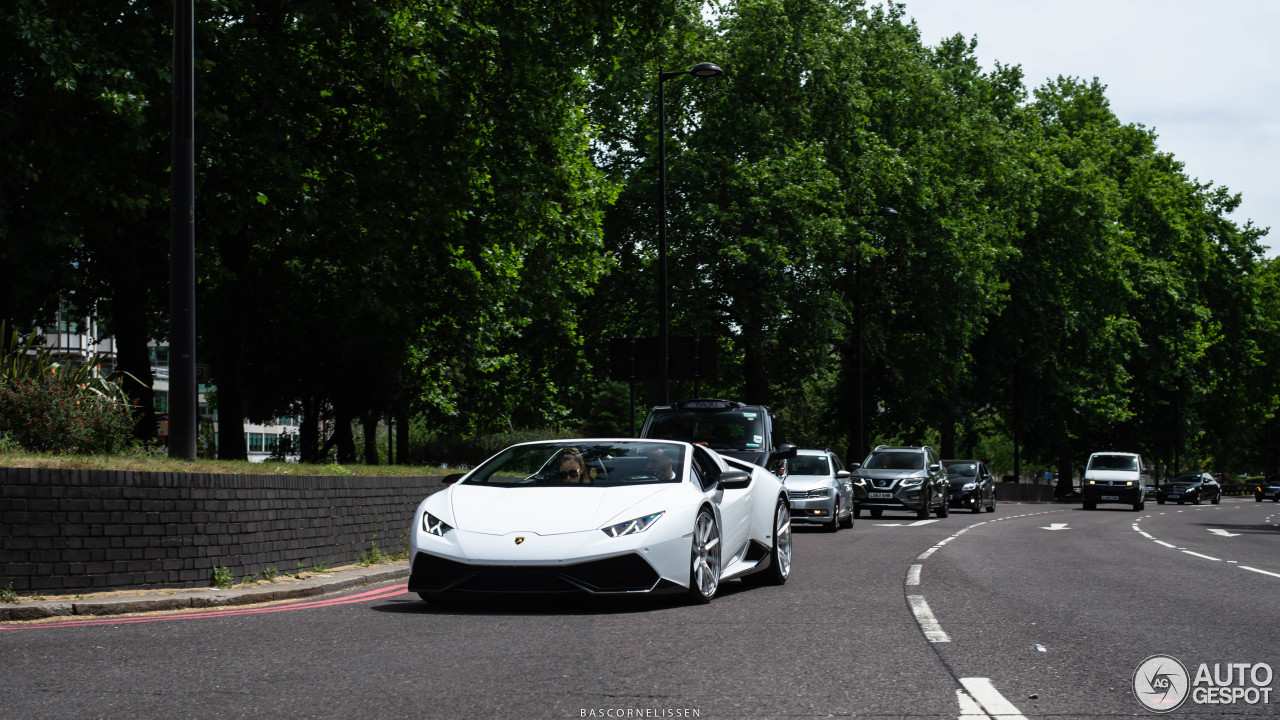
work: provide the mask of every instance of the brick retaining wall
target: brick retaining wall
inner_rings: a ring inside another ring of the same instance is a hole
[[[283,572],[320,565],[332,567],[356,562],[376,545],[382,554],[404,551],[413,511],[423,498],[441,488],[438,477],[399,477],[232,475],[0,467],[0,587],[27,594],[149,587],[204,587],[212,584],[214,568],[227,568],[235,581],[272,569]]]

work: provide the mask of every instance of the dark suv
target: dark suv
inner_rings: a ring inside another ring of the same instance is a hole
[[[919,519],[928,518],[931,511],[940,518],[947,517],[949,510],[949,484],[947,475],[936,452],[928,446],[878,446],[859,464],[852,465],[856,497],[855,517],[859,517],[863,507],[867,508],[873,518],[879,518],[885,509],[914,511]]]
[[[652,408],[646,418],[640,434],[642,438],[667,439],[702,444],[723,455],[746,461],[764,467],[769,467],[770,461],[784,460],[795,456],[797,446],[780,442],[775,436],[772,417],[767,407],[720,399],[698,399],[680,402],[673,406],[657,406]]]

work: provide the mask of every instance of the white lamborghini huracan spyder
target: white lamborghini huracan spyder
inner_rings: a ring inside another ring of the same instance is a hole
[[[589,439],[523,443],[507,448],[463,476],[446,478],[447,488],[426,498],[418,507],[411,530],[409,590],[428,600],[475,593],[585,593],[594,595],[687,592],[694,601],[710,602],[722,581],[734,578],[779,585],[785,583],[791,572],[792,542],[787,491],[778,478],[763,468],[724,457],[700,445],[660,440]]]

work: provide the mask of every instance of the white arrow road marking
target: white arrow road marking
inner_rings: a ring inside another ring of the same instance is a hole
[[[923,633],[930,642],[939,643],[947,643],[951,641],[932,612],[924,597],[920,595],[908,595],[907,599]]]
[[[1051,523],[1050,527],[1041,527],[1040,529],[1050,530],[1053,531],[1069,529],[1068,524],[1064,523]]]
[[[1003,720],[1026,720],[1019,710],[996,690],[988,678],[961,678],[960,682],[973,700],[980,704],[988,717]],[[961,707],[962,713],[966,708],[962,702]]]
[[[1224,537],[1233,537],[1241,535],[1236,533],[1231,533],[1223,529],[1208,529],[1208,531],[1214,534]]]

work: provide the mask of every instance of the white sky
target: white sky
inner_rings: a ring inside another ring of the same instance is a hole
[[[1248,220],[1273,230],[1263,241],[1269,257],[1280,253],[1280,184],[1270,175],[1280,170],[1280,0],[957,0],[905,0],[907,18],[914,18],[926,46],[957,33],[978,40],[976,55],[987,71],[995,61],[1022,67],[1029,91],[1060,75],[1099,80],[1106,86],[1111,108],[1122,122],[1141,124],[1157,132],[1159,148],[1183,162],[1188,176],[1242,194],[1243,204],[1230,218],[1242,226]]]

